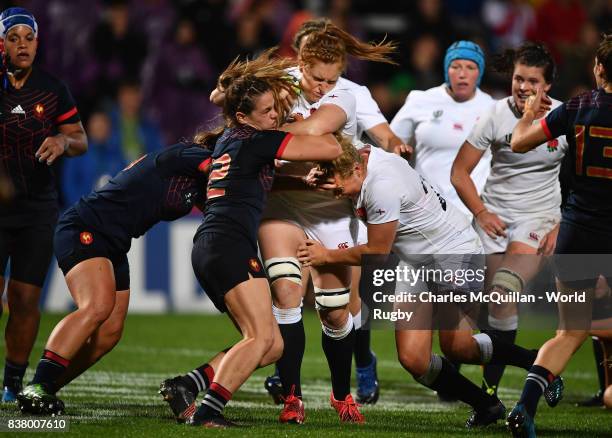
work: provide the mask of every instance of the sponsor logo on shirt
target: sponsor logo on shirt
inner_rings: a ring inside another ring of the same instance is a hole
[[[250,270],[251,270],[255,272],[259,272],[261,271],[261,267],[257,259],[254,258],[250,258],[248,263],[249,265]]]
[[[463,125],[461,123],[455,122],[453,125],[453,129],[456,130],[463,131]]]
[[[512,133],[511,133],[504,135],[504,139],[505,143],[509,144],[511,143]]]
[[[439,119],[443,114],[443,110],[439,109],[441,110],[435,110],[433,113],[434,120],[435,119]]]
[[[18,105],[12,109],[11,112],[13,114],[25,115],[26,114],[21,105]]]
[[[349,248],[348,242],[342,242],[338,244],[338,249],[345,249]]]
[[[333,95],[330,95],[327,97],[332,98],[336,98],[339,96],[335,95],[331,94]]]
[[[382,214],[386,213],[386,211],[381,209],[377,209],[379,210],[374,211],[380,215],[384,215]]]
[[[547,143],[547,151],[552,153],[558,150],[559,141],[556,139],[557,138],[550,140]]]
[[[541,239],[540,238],[539,235],[535,232],[530,232],[529,235],[529,239],[533,240],[537,242]]]
[[[85,231],[80,233],[80,242],[84,245],[89,245],[93,243],[93,237],[91,233],[87,231]]]

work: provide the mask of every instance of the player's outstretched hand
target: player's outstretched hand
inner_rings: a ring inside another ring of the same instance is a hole
[[[320,244],[316,241],[310,239],[306,239],[298,248],[297,255],[298,259],[304,267],[314,266],[318,266],[326,264],[327,249]]]
[[[540,255],[549,256],[553,254],[555,249],[557,238],[559,230],[559,224],[558,224],[548,233],[547,233],[541,241],[536,254]]]
[[[66,136],[62,134],[58,134],[58,135],[45,138],[40,148],[36,151],[35,156],[39,162],[46,162],[47,165],[51,165],[58,157],[65,153],[68,147],[68,140]]]
[[[548,97],[541,87],[536,90],[536,94],[528,97],[525,103],[525,112],[532,111],[536,118],[541,118],[550,110],[552,103],[551,99]]]
[[[476,219],[479,225],[487,234],[491,238],[495,239],[499,236],[506,237],[505,228],[506,230],[507,226],[495,213],[493,213],[486,210],[477,215]]]

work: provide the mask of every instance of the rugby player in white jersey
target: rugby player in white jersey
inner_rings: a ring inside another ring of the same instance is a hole
[[[485,64],[484,54],[478,45],[470,41],[457,41],[448,48],[444,60],[445,84],[423,91],[412,91],[408,96],[405,103],[392,120],[391,128],[402,140],[415,148],[415,168],[419,174],[425,175],[443,197],[466,214],[472,215],[461,201],[450,183],[450,172],[454,158],[476,121],[490,110],[494,102],[490,95],[481,91],[478,87],[484,74]],[[488,152],[471,174],[478,188],[482,189],[488,175],[490,155]]]
[[[349,308],[354,320],[355,336],[354,355],[355,359],[357,388],[356,393],[358,403],[367,404],[374,404],[379,398],[379,386],[376,368],[376,357],[370,348],[370,330],[361,325],[367,322],[361,320],[368,312],[361,313],[361,302],[358,289],[360,278],[360,268],[354,268],[350,271],[352,275]],[[368,137],[385,150],[392,151],[409,159],[412,151],[411,147],[403,143],[401,139],[394,134],[367,87],[359,85],[343,77],[339,77],[334,90],[345,90],[355,97],[357,130],[355,137],[361,140],[365,132]],[[307,20],[297,31],[292,44],[293,48],[298,55],[311,33],[335,26],[326,18]],[[280,402],[279,396],[283,391],[277,367],[275,375],[266,378],[264,386],[276,401]],[[363,243],[368,238],[365,234],[365,227],[360,223],[358,234],[358,243]],[[302,274],[303,295],[308,285],[309,269],[303,269]],[[291,69],[291,74],[299,81],[303,78],[299,68]],[[297,111],[302,113],[311,111],[306,100]],[[320,100],[315,105],[322,105]]]
[[[362,255],[395,253],[404,264],[422,263],[423,256],[458,254],[475,256],[483,252],[479,237],[471,226],[468,218],[436,192],[433,187],[400,157],[377,148],[359,152],[346,139],[342,142],[343,154],[325,168],[334,176],[336,193],[352,199],[358,215],[367,223],[367,243],[349,248],[329,249],[310,239],[301,244],[298,251],[298,259],[306,266],[360,265]],[[418,330],[396,330],[396,341],[399,360],[417,381],[430,388],[447,394],[471,405],[475,409],[465,425],[469,427],[488,425],[504,417],[505,408],[495,395],[490,395],[466,378],[445,358],[432,353],[432,330],[419,325]],[[463,318],[457,325],[439,331],[441,350],[452,359],[467,363],[484,363],[509,364],[528,369],[535,359],[536,353],[505,342],[494,335],[480,334],[473,336],[467,320]],[[419,307],[420,318],[427,318],[427,309],[431,312],[431,307]],[[447,263],[457,263],[446,255]]]
[[[303,192],[275,192],[270,196],[259,231],[259,245],[272,287],[274,311],[285,343],[284,355],[277,363],[284,394],[285,405],[279,419],[283,422],[302,423],[305,417],[300,385],[300,369],[305,346],[305,336],[301,313],[302,294],[300,264],[296,258],[297,247],[306,236],[314,239],[331,248],[350,247],[356,243],[358,223],[352,214],[350,203],[334,199],[329,193]],[[363,43],[332,24],[311,34],[301,49],[299,57],[299,83],[302,93],[292,110],[297,121],[282,128],[295,134],[322,132],[327,133],[341,131],[353,139],[357,131],[355,98],[348,90],[338,87],[337,82],[346,65],[347,56],[352,55],[365,60],[391,62],[386,56],[394,50],[394,45],[389,43],[375,45]],[[342,421],[363,423],[364,419],[350,393],[350,375],[355,336],[354,322],[348,308],[351,282],[350,270],[345,267],[312,269],[316,305],[323,327],[322,344],[330,369],[332,384],[331,404],[337,411]],[[297,166],[283,165],[278,172],[306,175],[309,169]]]
[[[539,44],[527,42],[514,50],[509,49],[497,57],[495,69],[512,75],[512,95],[497,102],[493,108],[479,119],[457,155],[451,173],[451,180],[463,202],[475,217],[474,225],[482,240],[487,258],[487,288],[501,293],[522,292],[524,287],[540,270],[542,257],[536,255],[539,251],[550,255],[554,249],[561,212],[561,195],[559,179],[560,165],[567,149],[567,142],[564,136],[544,142],[530,153],[524,155],[513,153],[510,147],[512,131],[521,117],[526,99],[541,86],[546,92],[551,88],[555,72],[554,60],[546,48]],[[488,329],[512,344],[515,340],[518,321],[516,303],[489,304]],[[480,197],[470,174],[489,150],[492,154],[491,171]],[[483,386],[491,391],[496,392],[503,373],[503,367],[490,366],[484,369]],[[562,103],[552,99],[552,109]],[[537,118],[545,117],[547,107]]]

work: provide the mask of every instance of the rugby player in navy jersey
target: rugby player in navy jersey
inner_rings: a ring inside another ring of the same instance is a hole
[[[5,330],[6,349],[2,401],[13,402],[22,385],[22,381],[38,330],[40,315],[38,305],[41,289],[51,261],[53,234],[58,215],[57,192],[54,171],[56,160],[62,156],[70,157],[82,154],[87,150],[87,139],[74,101],[66,85],[61,81],[33,64],[38,46],[38,28],[34,15],[22,8],[8,8],[0,14],[0,65],[0,168],[13,189],[12,199],[0,208],[0,295],[5,287],[5,270],[10,259],[10,268],[7,295],[10,310]]]
[[[56,391],[85,371],[115,346],[121,338],[125,318],[128,310],[130,282],[127,254],[130,248],[132,239],[141,236],[154,225],[161,221],[171,221],[188,214],[194,206],[202,207],[212,151],[206,147],[207,133],[196,135],[193,143],[179,143],[153,154],[145,155],[131,164],[102,187],[83,198],[63,214],[57,226],[54,242],[55,254],[77,308],[56,325],[48,340],[32,381],[17,397],[21,411],[31,413],[55,414],[63,411],[63,402],[55,396]]]
[[[212,427],[223,427],[231,424],[222,416],[223,408],[232,396],[257,367],[265,366],[278,360],[283,350],[283,341],[276,321],[273,315],[270,289],[265,271],[257,253],[257,233],[267,194],[271,187],[274,175],[274,159],[294,161],[334,160],[341,152],[340,146],[331,134],[320,136],[296,135],[273,129],[278,128],[281,118],[276,110],[275,93],[269,82],[254,75],[245,75],[235,79],[224,90],[223,110],[227,127],[216,142],[209,181],[204,219],[195,236],[192,258],[195,273],[203,288],[219,310],[226,311],[242,334],[243,339],[230,348],[221,361],[207,390],[201,405],[192,418],[191,424]],[[280,75],[285,76],[285,71],[279,71]]]
[[[594,75],[598,88],[574,97],[548,114],[540,123],[532,124],[542,104],[548,100],[541,89],[526,102],[522,118],[513,130],[511,145],[513,151],[524,153],[546,141],[564,134],[569,144],[568,158],[570,167],[574,169],[568,199],[564,208],[555,250],[555,254],[612,254],[612,164],[608,146],[612,140],[612,35],[606,35],[598,48],[595,57]],[[541,347],[534,365],[529,371],[520,400],[508,416],[508,425],[514,437],[536,437],[534,419],[539,399],[549,383],[562,372],[571,357],[590,334],[587,328],[582,329],[566,326],[559,329],[555,337]],[[606,271],[607,266],[590,266],[591,272],[583,272],[583,281],[568,277],[573,269],[563,257],[555,257],[556,273],[559,290],[565,293],[585,289],[591,294],[599,276],[598,270]],[[575,312],[577,307],[569,308],[567,304],[560,304],[560,315],[566,316]],[[577,306],[573,302],[569,306]]]

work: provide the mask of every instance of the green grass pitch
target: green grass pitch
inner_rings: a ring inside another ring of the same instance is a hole
[[[302,371],[304,399],[307,417],[304,426],[280,425],[277,421],[280,408],[272,403],[263,388],[263,380],[272,367],[257,371],[236,394],[226,410],[227,417],[240,423],[244,427],[227,430],[204,430],[174,423],[170,411],[157,393],[158,385],[164,378],[188,371],[239,338],[226,316],[206,315],[129,315],[123,339],[113,352],[59,394],[66,404],[66,419],[70,420],[70,435],[89,437],[193,436],[205,433],[226,436],[323,436],[413,436],[426,437],[449,436],[509,436],[502,422],[481,430],[465,430],[464,423],[469,414],[469,406],[461,404],[440,404],[433,392],[419,385],[400,366],[396,359],[393,333],[389,331],[373,331],[372,344],[379,360],[378,372],[381,385],[381,396],[377,405],[362,407],[367,423],[363,426],[340,424],[336,414],[329,406],[329,371],[320,346],[320,326],[313,312],[306,312],[307,348]],[[597,386],[592,349],[589,341],[575,356],[564,374],[566,389],[565,398],[556,409],[551,409],[541,402],[537,418],[538,435],[545,437],[612,436],[612,412],[597,408],[575,408],[575,402],[593,393]],[[519,397],[526,371],[509,367],[506,372],[499,392],[502,400],[509,410]],[[42,320],[39,337],[31,358],[31,367],[35,366],[50,330],[61,316],[45,314]],[[519,333],[519,342],[526,347],[537,348],[553,333],[531,331]],[[0,418],[21,418],[15,405],[0,406]],[[480,382],[481,370],[476,366],[463,366],[462,371],[476,382]],[[26,379],[32,376],[33,368],[29,368]]]

